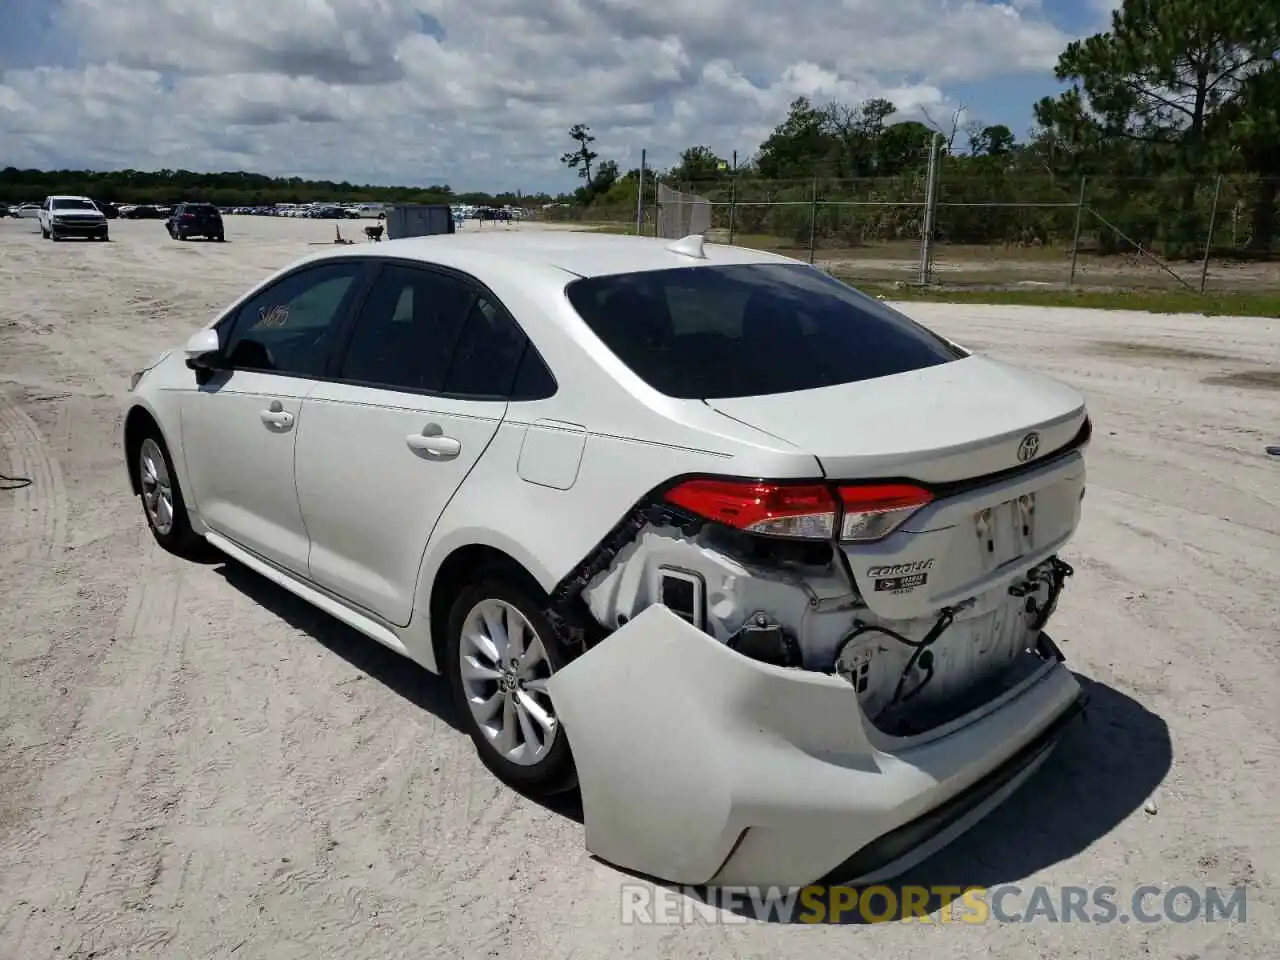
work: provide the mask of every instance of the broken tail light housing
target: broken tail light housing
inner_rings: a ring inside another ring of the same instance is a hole
[[[793,483],[745,480],[695,479],[680,483],[666,493],[665,500],[700,517],[750,533],[776,537],[867,542],[881,539],[899,527],[908,517],[932,500],[932,494],[920,487],[903,483],[830,486],[824,483]]]

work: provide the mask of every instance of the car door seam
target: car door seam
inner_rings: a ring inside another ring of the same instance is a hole
[[[293,444],[291,454],[292,474],[295,500],[302,526],[302,531],[306,541],[306,555],[304,561],[308,581],[311,579],[310,557],[313,547],[313,543],[301,497],[298,481],[297,457],[302,416],[308,399],[318,386],[319,382],[313,380],[310,388],[303,397],[299,399],[297,414],[291,430]]]
[[[420,556],[412,593],[408,622],[402,626],[406,627],[412,623],[418,605],[418,589],[426,556],[431,544],[435,531],[454,500],[463,488],[471,473],[476,469],[504,426],[505,410],[498,418],[495,426],[484,446],[445,501],[427,533]]]

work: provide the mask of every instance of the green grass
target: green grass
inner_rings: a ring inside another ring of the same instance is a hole
[[[1280,317],[1280,291],[1253,293],[1209,293],[1203,296],[1190,291],[1173,290],[1159,291],[1026,290],[925,288],[877,283],[855,283],[860,290],[889,300],[1004,305],[1018,305],[1126,310],[1166,314],[1182,313],[1215,316]]]

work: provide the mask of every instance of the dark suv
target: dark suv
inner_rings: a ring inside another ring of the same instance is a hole
[[[181,203],[173,211],[166,223],[166,228],[170,236],[177,240],[186,240],[197,236],[222,242],[224,238],[223,220],[219,211],[214,205],[207,203]]]

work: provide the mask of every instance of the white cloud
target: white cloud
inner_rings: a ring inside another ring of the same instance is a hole
[[[794,0],[789,4],[750,0],[165,0],[62,0],[56,23],[82,54],[80,65],[11,70],[0,75],[0,138],[9,164],[132,167],[247,168],[269,173],[380,182],[448,182],[464,188],[571,186],[558,163],[571,123],[590,123],[601,155],[633,167],[643,146],[656,164],[670,163],[681,148],[696,143],[748,157],[797,95],[850,101],[886,95],[904,110],[949,111],[954,84],[1012,73],[1049,70],[1068,38],[1044,17],[1037,0]]]

